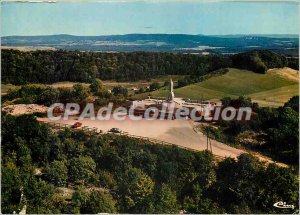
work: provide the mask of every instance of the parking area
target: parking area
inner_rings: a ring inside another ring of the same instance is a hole
[[[118,121],[113,119],[100,121],[87,118],[80,120],[76,117],[69,117],[68,121],[62,119],[55,122],[62,124],[73,125],[77,122],[79,122],[84,126],[95,128],[104,132],[107,132],[113,128],[116,128],[124,132],[134,135],[152,138],[192,149],[201,151],[207,149],[207,141],[206,136],[199,132],[195,132],[193,128],[194,124],[188,120],[149,120],[143,119],[138,121],[134,121],[128,118],[126,120]],[[237,149],[217,141],[211,140],[212,149],[214,154],[221,156],[232,157],[236,157],[245,151]]]

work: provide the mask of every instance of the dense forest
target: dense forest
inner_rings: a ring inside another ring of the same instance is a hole
[[[217,69],[230,66],[230,59],[225,57],[213,56],[203,56],[167,53],[147,53],[143,52],[131,53],[99,53],[87,52],[65,51],[45,51],[23,52],[10,50],[2,52],[2,81],[19,85],[27,83],[51,83],[63,81],[90,82],[96,78],[103,80],[132,81],[141,80],[147,80],[159,75],[191,75],[200,76]]]
[[[298,70],[298,64],[297,59],[288,59],[282,56],[269,51],[255,51],[231,56],[217,55],[206,56],[189,54],[139,52],[125,53],[104,53],[90,52],[68,51],[36,51],[24,52],[13,50],[3,50],[1,59],[2,69],[2,83],[11,83],[16,85],[20,85],[28,83],[51,83],[63,81],[86,82],[90,82],[97,78],[104,80],[131,81],[144,80],[149,80],[160,75],[185,75],[191,80],[201,81],[201,77],[221,68],[235,67],[239,68],[248,69],[257,72],[263,73],[269,68],[289,66]]]
[[[266,166],[259,162],[255,157],[245,154],[239,156],[237,160],[228,158],[220,162],[215,162],[213,156],[208,152],[193,152],[170,146],[154,145],[143,141],[115,135],[87,135],[81,131],[69,130],[52,130],[48,127],[36,121],[33,115],[14,116],[2,114],[2,206],[2,213],[9,213],[18,212],[26,205],[28,213],[135,213],[179,213],[182,209],[187,213],[293,213],[294,209],[282,209],[276,208],[272,205],[279,201],[284,201],[298,208],[298,184],[297,171],[292,169],[279,167],[273,164]]]
[[[232,99],[229,97],[222,98],[222,102],[224,106],[243,107],[252,107],[252,109],[255,113],[253,119],[249,121],[221,121],[217,123],[218,126],[211,127],[206,127],[212,137],[219,140],[219,141],[234,145],[235,147],[239,146],[261,152],[271,157],[275,160],[293,165],[298,166],[299,162],[299,96],[294,96],[282,107],[275,108],[265,107],[259,107],[256,103],[252,103],[250,98],[241,97],[237,99]]]

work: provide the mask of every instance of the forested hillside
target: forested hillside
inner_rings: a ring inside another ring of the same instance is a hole
[[[291,68],[296,69],[298,70],[299,64],[295,63],[299,60],[297,59],[288,59],[285,57],[281,55],[274,54],[273,52],[266,50],[257,50],[259,51],[254,51],[238,54],[232,56],[232,67],[243,69],[247,69],[258,73],[265,73],[268,69],[273,68],[281,68],[286,66],[290,66]]]
[[[162,75],[183,75],[188,76],[186,83],[196,82],[202,79],[198,78],[221,68],[234,67],[248,69],[255,72],[263,73],[269,68],[290,66],[298,68],[297,59],[288,59],[285,57],[269,51],[258,51],[230,56],[218,55],[205,56],[201,55],[186,54],[138,52],[128,53],[105,53],[89,52],[67,51],[40,51],[24,52],[12,50],[3,50],[1,59],[2,69],[2,83],[11,83],[17,85],[29,83],[51,83],[63,81],[84,82],[91,82],[96,78],[103,80],[129,81],[146,80]]]
[[[17,117],[2,114],[2,197],[2,213],[12,213],[26,205],[28,213],[39,213],[46,214],[63,213],[67,214],[76,213],[178,213],[182,210],[191,213],[294,213],[293,209],[280,209],[273,207],[274,203],[283,200],[298,208],[298,186],[297,171],[289,168],[282,168],[272,164],[266,167],[259,162],[256,158],[246,154],[242,155],[236,160],[228,158],[219,163],[215,162],[212,155],[207,152],[192,152],[175,147],[156,145],[122,136],[108,135],[97,136],[93,135],[87,135],[81,131],[69,130],[53,131],[46,126],[38,123],[33,116],[24,115]]]
[[[252,103],[250,98],[245,98],[241,97],[237,99],[232,99],[229,97],[222,98],[222,102],[224,106],[241,106],[252,107],[255,113],[253,120],[247,121],[232,121],[228,122],[222,121],[209,128],[211,136],[223,142],[236,146],[258,151],[271,157],[275,160],[296,166],[299,164],[299,127],[298,129],[299,121],[299,96],[294,96],[281,107],[275,108],[260,108],[256,103]]]
[[[225,68],[231,65],[230,59],[226,57],[216,56],[205,56],[165,53],[146,53],[142,52],[132,53],[100,53],[68,51],[44,51],[24,52],[8,50],[2,52],[2,82],[15,84],[18,85],[28,83],[52,83],[60,81],[90,82],[96,78],[104,80],[130,81],[143,80],[147,80],[159,75],[185,75],[200,76],[220,68]]]

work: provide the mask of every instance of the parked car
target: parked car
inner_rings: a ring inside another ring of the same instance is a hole
[[[112,128],[108,131],[110,132],[115,133],[121,133],[121,130],[118,128]]]
[[[73,128],[77,128],[82,126],[82,123],[81,122],[77,122],[73,124],[72,127]]]

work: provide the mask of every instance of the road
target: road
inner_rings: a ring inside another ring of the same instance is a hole
[[[63,124],[72,125],[76,122],[81,122],[83,126],[91,127],[92,128],[96,128],[105,132],[109,131],[112,128],[118,128],[122,131],[134,135],[152,138],[188,148],[201,151],[207,149],[207,137],[203,133],[194,131],[195,123],[189,120],[149,120],[143,119],[139,121],[134,121],[128,118],[122,121],[118,121],[113,119],[100,121],[96,119],[97,120],[91,120],[90,118],[86,118],[82,120],[78,120],[77,117],[69,117],[68,121],[62,119],[54,122]],[[213,154],[225,157],[230,157],[235,158],[243,153],[247,153],[247,151],[240,149],[235,148],[215,140],[211,140],[212,150]],[[252,153],[256,156],[261,160],[270,163],[274,162],[270,159],[257,153]],[[49,121],[49,118],[44,118],[40,121]],[[281,166],[287,166],[284,164],[278,164]]]
[[[123,132],[127,132],[130,134],[140,136],[153,138],[171,143],[175,145],[181,146],[201,151],[207,148],[206,143],[207,145],[206,137],[202,133],[198,133],[194,131],[192,123],[188,120],[147,120],[143,119],[139,121],[134,121],[127,118],[123,121],[119,121],[112,119],[105,121],[92,120],[88,118],[81,120],[77,120],[77,117],[71,117],[67,120],[62,120],[55,121],[58,123],[72,125],[76,122],[81,122],[82,126],[93,127],[106,132],[113,128],[120,128]],[[211,139],[213,153],[220,156],[236,158],[239,155],[244,152],[244,151],[229,146],[223,143]]]

